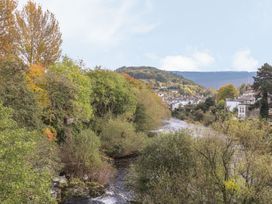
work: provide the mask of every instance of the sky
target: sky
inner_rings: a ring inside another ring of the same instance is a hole
[[[272,63],[272,0],[266,0],[75,0],[36,0],[44,9],[48,9],[54,13],[59,22],[63,38],[63,43],[62,47],[63,53],[76,60],[83,60],[87,67],[101,66],[108,69],[114,69],[124,66],[153,66],[161,69],[175,71],[256,71],[263,63]],[[28,0],[19,0],[19,8]]]

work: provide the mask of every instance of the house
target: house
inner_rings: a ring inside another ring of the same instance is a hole
[[[251,89],[249,90],[248,90],[236,99],[226,99],[226,106],[228,109],[228,110],[233,112],[237,107],[238,113],[238,118],[243,119],[247,118],[247,117],[255,115],[255,111],[254,113],[250,113],[252,112],[249,107],[255,104],[256,102],[256,93]]]
[[[249,108],[248,104],[239,104],[238,107],[238,118],[243,119],[247,118],[249,114]]]
[[[242,103],[246,104],[251,105],[255,104],[256,100],[256,93],[252,90],[248,90],[239,97],[238,98],[237,100]]]
[[[239,107],[237,106],[241,103],[235,99],[226,99],[226,106],[228,110],[232,112],[237,108]]]

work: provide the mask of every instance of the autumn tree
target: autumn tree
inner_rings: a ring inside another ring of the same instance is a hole
[[[46,82],[47,84],[46,77],[46,72],[45,67],[40,65],[32,64],[29,68],[26,74],[26,79],[28,88],[33,92],[36,98],[37,102],[42,109],[44,109],[48,107],[49,103],[49,99],[48,94],[46,90]]]
[[[60,57],[61,53],[60,47],[62,42],[61,35],[58,22],[53,14],[48,10],[44,12],[41,7],[41,6],[29,0],[22,11],[16,13],[18,31],[20,36],[18,48],[19,51],[19,55],[26,64],[41,64],[47,66],[55,62]]]
[[[14,14],[17,4],[18,3],[14,0],[0,0],[0,60],[2,57],[2,59],[11,55],[14,55],[16,51],[16,47],[15,49],[16,43],[17,33],[15,23],[15,18]]]
[[[2,61],[0,64],[0,98],[5,106],[9,107],[14,109],[13,118],[21,127],[36,128],[41,125],[40,114],[41,112],[34,95],[32,91],[28,87],[26,79],[26,75],[24,71],[25,66],[20,63],[16,61]]]
[[[217,95],[217,101],[219,101],[224,100],[228,98],[232,98],[232,99],[238,96],[238,91],[232,84],[228,84],[223,86],[218,90]]]
[[[258,69],[256,78],[255,76],[254,79],[254,81],[253,88],[258,92],[260,97],[261,97],[260,106],[260,114],[262,118],[268,118],[269,112],[268,95],[272,93],[272,66],[266,63],[262,67]]]

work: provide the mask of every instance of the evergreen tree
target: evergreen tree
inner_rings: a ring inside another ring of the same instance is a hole
[[[258,91],[258,96],[261,96],[260,111],[260,116],[263,118],[268,118],[269,113],[268,94],[272,93],[272,66],[268,65],[270,64],[265,63],[262,67],[258,69],[256,78],[255,76],[254,78],[254,82],[253,87],[255,91]]]

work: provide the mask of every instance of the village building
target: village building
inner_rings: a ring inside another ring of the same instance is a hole
[[[243,119],[244,119],[250,116],[250,115],[255,115],[256,110],[255,112],[254,110],[251,114],[250,106],[254,105],[256,102],[256,93],[255,93],[252,89],[248,90],[236,99],[226,99],[226,108],[227,106],[228,110],[234,112],[236,109],[238,118]],[[254,114],[252,113],[254,112]]]
[[[237,109],[239,104],[241,103],[235,99],[226,99],[226,106],[229,111],[234,112],[235,110],[236,109]]]

